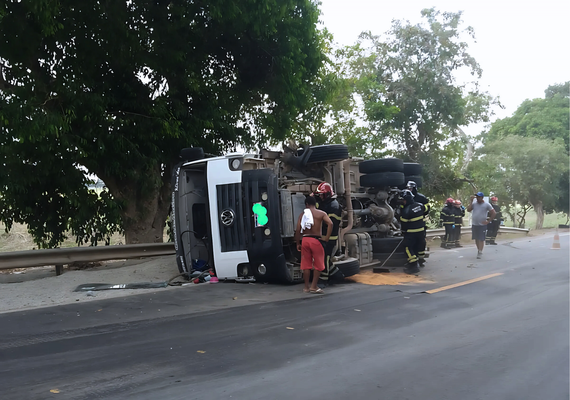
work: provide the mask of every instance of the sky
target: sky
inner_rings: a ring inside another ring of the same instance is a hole
[[[435,0],[427,1],[415,0],[393,1],[367,0],[321,0],[321,22],[333,35],[337,43],[342,46],[354,44],[362,31],[369,31],[380,36],[390,29],[392,20],[409,20],[413,25],[421,21],[421,9],[434,7],[441,12],[455,12],[462,11],[463,27],[474,27],[476,43],[470,42],[469,51],[484,71],[479,86],[494,96],[498,96],[504,109],[496,108],[493,119],[511,116],[524,99],[543,98],[545,89],[550,85],[570,80],[570,1],[564,0],[521,1],[489,0],[466,1],[460,0]],[[464,129],[469,135],[478,135],[484,128],[484,124],[478,124]]]

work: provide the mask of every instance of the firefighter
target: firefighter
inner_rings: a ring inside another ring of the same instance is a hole
[[[424,217],[428,216],[431,209],[428,198],[422,194],[418,192],[416,182],[412,181],[408,181],[407,185],[407,189],[411,191],[414,197],[415,202],[423,204],[425,208]],[[418,260],[421,267],[425,264],[425,240],[424,242],[424,247],[418,251]],[[424,228],[424,238],[427,232]]]
[[[455,244],[454,242],[455,247],[463,247],[460,242],[461,238],[461,233],[463,218],[465,215],[465,208],[460,200],[455,200],[454,207],[454,216],[455,220],[454,227],[454,234]]]
[[[428,198],[422,194],[418,192],[416,182],[412,181],[408,181],[407,186],[407,190],[411,191],[414,197],[414,201],[423,204],[426,208],[426,215],[429,214],[430,207]]]
[[[321,272],[320,278],[326,286],[328,284],[333,280],[341,280],[345,277],[340,270],[332,263],[332,256],[336,253],[338,242],[339,229],[342,218],[342,210],[331,185],[326,182],[321,182],[314,193],[318,200],[317,208],[327,213],[333,224],[333,230],[328,242],[324,244],[325,250],[325,270]],[[327,232],[323,231],[323,235]]]
[[[496,213],[495,218],[489,223],[487,227],[486,240],[486,245],[498,245],[495,241],[497,236],[500,224],[503,220],[502,215],[500,208],[498,204],[498,198],[494,196],[490,198],[491,204]]]
[[[455,223],[454,206],[454,199],[448,198],[445,205],[440,213],[440,221],[445,229],[445,235],[442,240],[441,247],[449,249],[453,246],[455,242],[454,235],[454,229],[453,227]]]
[[[400,218],[401,228],[404,235],[403,244],[408,258],[408,262],[405,267],[404,272],[408,274],[414,274],[419,272],[419,261],[418,252],[425,248],[425,222],[424,218],[425,212],[425,206],[415,201],[412,191],[404,190],[401,195],[404,203]]]

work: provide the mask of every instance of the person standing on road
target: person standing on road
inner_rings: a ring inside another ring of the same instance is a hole
[[[477,259],[481,259],[484,246],[487,226],[491,220],[495,218],[496,213],[491,204],[484,201],[484,192],[478,192],[477,194],[470,197],[471,202],[466,210],[472,213],[472,239],[475,240],[478,251],[477,255]]]
[[[428,216],[431,209],[428,198],[422,194],[418,192],[416,182],[412,181],[408,181],[407,185],[407,189],[411,191],[414,197],[415,202],[423,204],[425,208],[424,217],[424,223],[427,216]],[[418,260],[421,267],[425,264],[425,245],[426,241],[424,240],[424,245],[422,249],[418,249]],[[424,229],[424,238],[426,237],[427,231],[428,230]]]
[[[414,274],[419,272],[419,260],[418,253],[425,248],[425,222],[424,217],[425,211],[425,207],[422,203],[415,202],[412,192],[408,190],[404,190],[401,195],[404,202],[404,206],[401,212],[400,220],[401,224],[401,228],[404,235],[403,243],[408,259],[404,272],[408,274]]]
[[[461,244],[461,233],[463,218],[465,215],[465,208],[462,204],[460,200],[455,200],[454,207],[454,214],[455,222],[453,227],[455,243],[454,242],[455,247],[463,247]]]
[[[455,244],[454,237],[453,225],[455,224],[454,205],[454,199],[448,198],[445,205],[440,213],[440,221],[445,229],[445,235],[441,243],[441,247],[449,249]]]
[[[502,219],[502,214],[500,208],[498,204],[498,198],[494,196],[490,198],[491,204],[496,213],[495,218],[489,222],[487,229],[486,240],[486,244],[491,245],[496,245],[496,242],[495,242]]]
[[[332,233],[328,242],[324,243],[325,257],[325,269],[320,273],[320,278],[326,286],[333,280],[341,280],[345,277],[340,270],[332,263],[332,257],[337,248],[338,237],[340,225],[342,218],[342,210],[331,185],[326,182],[319,184],[314,194],[318,199],[317,208],[327,213],[333,224]],[[322,235],[326,235],[326,230],[323,225]]]
[[[320,273],[325,269],[324,251],[324,247],[321,241],[328,242],[332,232],[333,224],[331,220],[325,212],[316,209],[316,200],[314,196],[310,196],[305,199],[305,210],[299,216],[295,233],[295,238],[297,245],[297,249],[301,254],[301,270],[303,271],[304,283],[304,293],[311,293],[320,294],[324,292],[317,285]],[[327,226],[327,233],[323,238],[321,234],[323,221]],[[311,270],[313,270],[313,278],[310,286],[309,286]]]

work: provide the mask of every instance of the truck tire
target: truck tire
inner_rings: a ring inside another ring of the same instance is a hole
[[[338,267],[345,277],[348,277],[359,273],[360,271],[360,265],[358,260],[353,258],[349,259],[335,262],[334,266]]]
[[[415,163],[403,163],[403,171],[406,176],[411,175],[421,175],[422,171],[423,168],[421,164]]]
[[[394,237],[392,238],[373,238],[372,243],[373,253],[390,253],[396,249],[396,252],[404,253],[404,249],[403,242],[401,237]]]
[[[192,161],[199,160],[205,158],[205,154],[203,148],[199,147],[195,147],[193,148],[185,148],[180,151],[180,158],[184,161]]]
[[[311,146],[312,153],[308,159],[307,163],[311,163],[331,161],[337,161],[347,159],[349,158],[348,146],[340,144],[334,144],[332,145],[325,145]],[[298,156],[301,157],[305,149],[300,149],[298,152]]]
[[[360,185],[363,187],[383,187],[392,186],[397,187],[405,183],[405,175],[401,172],[383,172],[379,173],[374,173],[360,176]]]
[[[373,255],[375,260],[379,260],[377,261],[381,263],[377,266],[383,265],[383,267],[400,267],[404,266],[407,262],[407,255],[404,253],[400,253],[396,252],[390,256],[391,253],[376,253]]]
[[[391,252],[389,253],[373,253],[373,258],[382,262],[388,260],[387,263],[389,263],[393,261],[397,261],[398,264],[405,264],[407,261],[407,256],[405,253],[401,252],[396,252],[392,254]]]
[[[366,174],[370,173],[389,172],[404,172],[404,164],[402,160],[397,158],[386,158],[382,159],[379,159],[363,161],[359,163],[359,171]]]
[[[406,183],[409,181],[414,181],[416,184],[418,189],[422,187],[423,185],[423,180],[421,176],[415,175],[406,175],[405,178]]]

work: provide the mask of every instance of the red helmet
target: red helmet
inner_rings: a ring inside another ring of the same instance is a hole
[[[321,182],[318,186],[315,192],[322,200],[330,198],[335,195],[332,187],[329,183],[325,182]]]
[[[455,200],[455,205],[460,205],[463,203],[459,200]]]
[[[448,198],[446,201],[447,204],[454,204],[455,200],[452,198]]]
[[[496,196],[492,196],[494,197],[491,197],[491,201],[498,201],[498,198]]]

